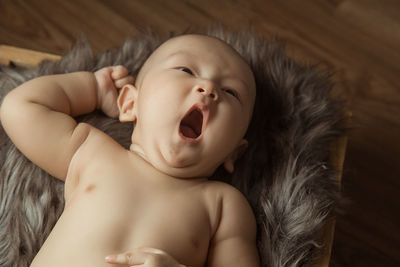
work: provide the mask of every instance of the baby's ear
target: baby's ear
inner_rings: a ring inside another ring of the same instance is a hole
[[[134,85],[128,84],[124,86],[123,86],[119,94],[119,96],[117,102],[119,110],[119,119],[121,122],[125,122],[136,121],[136,117],[135,104],[137,97],[137,89]]]
[[[248,142],[246,139],[242,139],[239,144],[235,149],[227,158],[224,162],[224,167],[229,173],[233,173],[234,171],[234,165],[235,161],[241,157],[244,153],[246,150],[248,146]]]

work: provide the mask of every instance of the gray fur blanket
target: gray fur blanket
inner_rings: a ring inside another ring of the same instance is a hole
[[[231,177],[219,169],[212,179],[219,179],[229,182],[243,192],[251,204],[258,220],[258,245],[263,266],[279,267],[298,266],[313,266],[316,253],[320,248],[321,228],[333,214],[339,200],[334,168],[329,163],[329,148],[332,141],[345,133],[341,126],[343,119],[343,105],[330,97],[332,86],[330,75],[314,66],[303,66],[286,55],[284,45],[276,40],[270,40],[248,32],[235,32],[219,29],[205,33],[224,40],[237,50],[251,66],[256,78],[257,94],[254,115],[247,134],[250,140],[248,151],[238,163],[237,172]],[[0,126],[0,266],[28,267],[54,225],[64,206],[63,183],[47,174],[24,157],[15,147]],[[87,41],[81,40],[58,62],[43,62],[38,68],[26,69],[15,67],[0,67],[0,102],[6,93],[25,81],[41,75],[82,71],[95,71],[105,66],[122,64],[127,67],[134,76],[150,53],[164,40],[148,32],[128,39],[121,47],[94,56]],[[125,147],[129,145],[131,126],[106,117],[100,113],[93,113],[76,119],[90,123],[106,132]]]

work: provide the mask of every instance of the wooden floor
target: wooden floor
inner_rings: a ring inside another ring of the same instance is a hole
[[[139,30],[151,26],[156,32],[179,31],[191,26],[207,26],[217,19],[225,25],[242,26],[252,26],[258,31],[269,36],[277,35],[287,41],[290,54],[306,63],[321,62],[335,72],[336,92],[346,96],[349,101],[355,128],[350,134],[343,178],[345,195],[351,200],[346,214],[338,219],[331,266],[386,266],[400,266],[400,0],[329,0],[311,1],[297,0],[285,1],[239,0],[207,1],[193,0],[180,1],[88,0],[83,1],[73,0],[0,0],[0,44],[7,44],[47,52],[62,54],[68,50],[79,35],[83,33],[88,36],[96,52],[121,44],[128,35],[137,34]]]

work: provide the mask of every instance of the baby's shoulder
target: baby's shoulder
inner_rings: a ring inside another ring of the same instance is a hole
[[[218,226],[214,229],[219,229],[223,231],[241,231],[240,229],[246,228],[249,235],[255,232],[256,224],[255,216],[251,207],[248,201],[244,195],[236,188],[231,185],[225,183],[213,181],[210,185],[212,189],[213,194],[217,196],[218,202],[217,201]],[[236,222],[233,225],[232,222]]]
[[[231,212],[235,212],[237,214],[245,214],[247,215],[253,212],[250,205],[246,197],[242,194],[240,190],[229,184],[217,181],[211,181],[208,185],[208,190],[206,190],[207,198],[213,200],[214,205],[219,206],[219,209]]]
[[[73,156],[70,163],[68,173],[73,173],[77,175],[81,173],[85,170],[91,167],[96,167],[101,166],[106,164],[103,163],[109,162],[114,159],[118,157],[119,154],[123,154],[124,148],[120,145],[111,137],[105,133],[94,127],[88,124],[84,123],[80,123],[80,128],[86,128],[89,133],[85,141],[82,143]]]
[[[117,143],[114,139],[102,131],[88,124],[84,123],[79,123],[83,125],[80,127],[85,127],[89,128],[89,132],[88,136],[85,141],[77,151],[76,154],[77,157],[82,157],[90,159],[102,157],[113,157],[113,154],[120,152],[124,150],[122,146]]]
[[[247,202],[246,198],[245,197],[238,189],[231,185],[223,182],[217,181],[209,181],[208,187],[211,194],[214,194],[221,198],[221,200],[230,201],[242,201]]]

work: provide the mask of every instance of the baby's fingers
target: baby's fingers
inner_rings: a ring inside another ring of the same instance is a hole
[[[113,264],[130,265],[141,265],[145,263],[146,258],[146,254],[140,251],[136,250],[133,252],[128,252],[120,254],[114,255],[110,255],[105,258],[105,262]]]
[[[116,264],[128,265],[133,266],[139,266],[144,265],[142,266],[157,267],[184,267],[184,265],[179,264],[172,256],[165,252],[161,250],[153,248],[136,248],[129,252],[124,253],[120,254],[107,256],[105,259],[107,263]]]
[[[124,77],[120,79],[114,81],[114,84],[116,88],[121,88],[127,84],[133,84],[134,82],[134,78],[131,76],[128,76]]]
[[[117,80],[122,78],[128,75],[128,70],[124,66],[120,65],[116,66],[113,66],[112,69],[111,76],[113,80]]]

